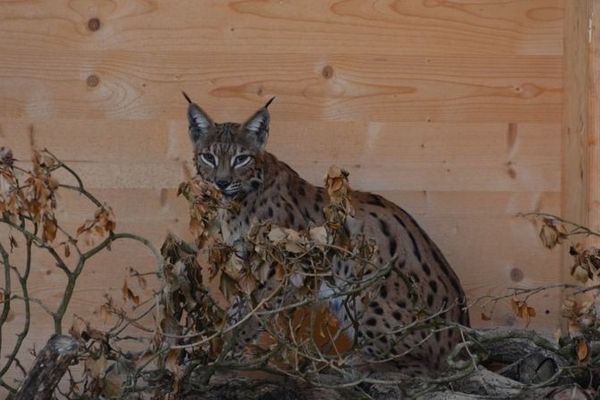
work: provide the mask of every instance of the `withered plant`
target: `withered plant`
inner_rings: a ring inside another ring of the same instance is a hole
[[[19,166],[9,149],[2,147],[0,151],[0,224],[3,239],[0,243],[0,259],[3,273],[2,286],[0,290],[0,344],[4,357],[0,361],[0,384],[11,396],[16,393],[18,387],[7,380],[8,373],[17,370],[27,374],[21,358],[29,349],[23,349],[23,343],[29,334],[32,321],[32,303],[42,308],[53,322],[53,332],[47,332],[48,336],[65,332],[65,318],[79,278],[91,260],[104,251],[110,249],[111,244],[118,240],[130,240],[140,242],[155,254],[158,266],[162,264],[162,257],[149,241],[134,234],[116,231],[116,224],[112,209],[87,190],[79,176],[67,165],[60,161],[47,150],[33,152],[30,169]],[[51,258],[57,268],[65,274],[66,282],[62,297],[56,307],[52,308],[41,299],[31,297],[29,289],[29,278],[33,268],[40,267],[33,264],[34,252],[43,252]],[[81,195],[82,199],[92,204],[96,209],[92,217],[84,222],[74,233],[66,229],[56,215],[60,194],[68,191],[75,192]],[[16,308],[24,313],[23,324],[19,332],[6,332],[9,316]],[[3,345],[7,334],[17,335],[11,350]],[[89,355],[83,345],[80,359],[86,359]],[[55,176],[61,173],[65,180],[61,183]],[[96,332],[97,336],[104,337],[104,333]]]
[[[32,302],[42,307],[53,321],[56,335],[65,331],[64,321],[77,281],[90,260],[117,240],[128,239],[143,243],[156,257],[159,285],[150,298],[144,298],[125,281],[122,288],[123,302],[135,306],[133,311],[109,296],[99,308],[103,317],[113,323],[108,329],[100,329],[95,321],[78,316],[67,332],[80,344],[74,367],[55,395],[67,398],[175,399],[198,396],[224,386],[225,394],[235,389],[232,383],[248,377],[247,371],[260,372],[263,380],[277,377],[287,388],[299,384],[363,398],[395,398],[399,391],[410,397],[461,399],[475,394],[500,397],[540,398],[573,388],[574,382],[592,393],[597,385],[600,354],[596,298],[599,286],[566,284],[537,288],[511,288],[506,295],[473,300],[470,307],[481,306],[484,321],[499,301],[509,302],[526,326],[537,313],[529,298],[550,289],[570,290],[573,297],[565,299],[563,311],[572,326],[558,344],[527,329],[478,330],[446,322],[441,317],[445,308],[429,314],[408,276],[394,270],[407,285],[415,321],[388,333],[399,341],[404,335],[421,329],[426,339],[445,329],[457,329],[464,340],[448,356],[449,371],[444,375],[411,377],[400,374],[377,374],[378,368],[407,354],[388,354],[380,360],[365,361],[360,357],[365,338],[345,334],[360,322],[362,304],[368,304],[385,277],[393,271],[393,262],[377,266],[374,242],[362,234],[352,210],[347,172],[332,167],[325,180],[330,202],[323,212],[327,223],[300,231],[256,221],[245,239],[227,246],[218,219],[224,208],[236,208],[235,202],[224,201],[216,190],[195,177],[180,185],[179,194],[189,202],[191,243],[169,234],[158,252],[148,240],[134,234],[117,232],[112,209],[87,191],[77,173],[47,151],[34,152],[31,169],[20,168],[6,148],[0,152],[0,223],[7,228],[6,241],[0,240],[0,257],[5,275],[1,291],[0,341],[11,309],[18,301],[24,305],[25,322],[14,346],[0,362],[0,384],[13,396],[19,387],[5,379],[10,369],[27,371],[19,359],[29,330]],[[67,278],[63,297],[55,310],[29,295],[28,284],[33,250],[47,252]],[[56,218],[57,193],[74,190],[96,207],[95,215],[70,234]],[[547,214],[528,214],[539,223],[541,240],[548,248],[583,235],[600,237],[598,233]],[[593,282],[600,272],[599,250],[574,243],[570,248],[575,260],[571,273],[578,281]],[[332,275],[333,260],[351,260],[356,274],[345,281]],[[332,302],[342,306],[351,318],[345,326],[328,307]],[[247,343],[240,340],[245,332],[261,328],[258,340]],[[132,269],[129,274],[142,286],[146,285],[144,275]],[[24,252],[23,265],[12,263],[13,253]],[[59,171],[74,182],[56,180]],[[578,294],[593,294],[587,299],[577,298]],[[484,369],[490,365],[497,373]]]

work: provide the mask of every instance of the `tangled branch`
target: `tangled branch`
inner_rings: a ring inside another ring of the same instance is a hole
[[[583,397],[596,391],[600,364],[599,321],[595,302],[578,299],[577,294],[598,294],[599,285],[562,284],[536,288],[511,288],[507,295],[476,299],[469,307],[485,307],[507,301],[516,315],[528,323],[537,314],[529,299],[548,290],[571,290],[573,296],[563,304],[563,315],[571,320],[572,334],[556,343],[530,330],[479,330],[444,321],[443,315],[454,303],[429,313],[412,279],[394,267],[394,260],[380,266],[374,259],[376,244],[365,235],[342,228],[353,218],[347,174],[333,167],[325,181],[331,203],[324,209],[325,224],[298,231],[265,223],[254,223],[247,237],[228,246],[221,233],[218,213],[238,207],[197,178],[181,184],[179,194],[190,203],[190,229],[196,241],[190,244],[170,234],[159,250],[143,237],[118,231],[112,210],[87,190],[77,173],[47,151],[34,152],[32,170],[20,168],[6,148],[0,152],[0,221],[9,231],[7,242],[0,242],[0,259],[4,268],[3,286],[0,292],[0,349],[6,324],[15,301],[24,303],[25,323],[0,367],[0,385],[14,395],[18,388],[4,377],[14,367],[26,373],[19,358],[31,325],[31,303],[39,305],[53,321],[55,334],[61,334],[74,290],[89,261],[120,239],[138,241],[154,254],[160,285],[151,297],[143,298],[125,281],[122,290],[124,302],[133,306],[132,313],[108,295],[100,313],[113,324],[102,331],[83,316],[77,316],[68,333],[78,342],[75,361],[85,368],[68,370],[67,383],[56,393],[66,398],[199,398],[218,398],[224,394],[252,399],[259,384],[261,393],[281,393],[290,388],[308,393],[305,398],[395,398],[401,394],[409,398],[463,399],[475,395],[531,399],[552,396],[564,389],[577,390]],[[411,349],[401,354],[387,354],[378,359],[364,359],[363,349],[368,340],[400,340],[422,330],[423,343],[446,329],[455,329],[463,340],[448,356],[449,370],[438,376],[426,371],[411,377],[405,370],[387,370],[388,365],[409,360]],[[404,281],[414,320],[371,339],[356,336],[364,307],[378,291],[382,281],[392,272]],[[53,308],[30,296],[28,285],[34,251],[46,252],[68,279],[59,305]],[[96,208],[96,213],[73,233],[66,230],[55,217],[58,192],[75,191]],[[582,235],[600,235],[595,231],[547,214],[527,214],[540,225],[540,239],[549,248]],[[574,257],[573,277],[588,284],[596,279],[600,265],[598,249],[572,243],[571,253]],[[347,279],[335,275],[331,266],[339,260],[352,262],[355,273]],[[145,275],[130,269],[130,278],[145,288]],[[336,305],[351,317],[344,324],[329,305]],[[17,249],[24,251],[24,262],[17,266],[10,260]],[[268,381],[255,381],[244,378],[247,371],[261,374]],[[60,184],[54,176],[60,170],[74,181]]]

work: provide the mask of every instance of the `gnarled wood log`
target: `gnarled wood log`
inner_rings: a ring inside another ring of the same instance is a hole
[[[40,352],[37,357],[35,364],[26,377],[16,394],[13,400],[51,400],[56,387],[65,373],[76,357],[79,345],[76,340],[70,336],[62,335],[54,335]]]

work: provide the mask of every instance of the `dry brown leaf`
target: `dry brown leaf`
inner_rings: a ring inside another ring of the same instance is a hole
[[[190,216],[189,226],[189,230],[191,234],[195,237],[197,237],[201,236],[204,231],[204,225],[199,218],[198,218],[193,215]]]
[[[566,230],[562,223],[552,218],[543,218],[542,225],[539,234],[540,239],[545,247],[552,249],[558,244],[562,243],[563,240],[568,237]]]
[[[483,312],[481,312],[481,319],[484,321],[490,321],[492,319],[491,316],[490,316]]]
[[[527,325],[530,323],[531,319],[537,315],[536,311],[534,307],[528,306],[527,301],[520,300],[515,297],[511,298],[511,307],[514,314],[525,321]]]
[[[97,329],[88,327],[87,332],[87,333],[91,339],[98,340],[96,341],[106,342],[106,334],[103,332]]]
[[[134,303],[135,305],[139,305],[140,304],[140,300],[139,296],[135,295],[134,292],[129,288],[126,278],[123,285],[122,290],[123,301],[126,302],[130,301]]]
[[[112,313],[111,308],[109,304],[104,304],[100,306],[100,314],[102,319],[105,324],[111,319],[112,315]]]
[[[286,240],[289,242],[298,243],[303,242],[304,239],[302,237],[299,232],[293,229],[286,228],[285,230],[286,236]]]
[[[543,224],[540,229],[539,236],[544,246],[550,249],[554,248],[558,242],[558,233],[555,228],[549,226],[545,224]]]
[[[57,222],[53,215],[46,215],[44,219],[43,231],[42,236],[42,240],[45,242],[52,242],[56,237],[58,227],[57,226]]]
[[[285,244],[285,250],[293,254],[300,254],[304,252],[305,252],[304,246],[303,248],[300,243],[292,240],[288,240]]]
[[[112,232],[116,229],[116,225],[114,213],[111,207],[105,204],[96,210],[95,216],[96,224],[104,230],[108,232]]]
[[[344,183],[342,178],[332,178],[331,180],[330,187],[329,187],[332,192],[336,192],[340,190],[343,186],[343,182]]]
[[[230,249],[224,246],[211,246],[209,249],[209,263],[210,263],[218,267],[222,266],[224,264],[228,261],[230,254]]]
[[[49,168],[53,168],[57,164],[57,160],[51,155],[45,151],[44,150],[41,154],[41,164],[45,167]]]
[[[310,238],[315,244],[320,245],[324,245],[328,243],[327,239],[328,239],[327,231],[325,227],[323,226],[320,226],[309,229],[309,233]]]
[[[106,398],[113,399],[121,398],[123,387],[123,379],[116,371],[116,367],[108,370],[103,380],[103,384],[102,393]]]
[[[74,337],[75,339],[80,340],[82,339],[82,333],[85,329],[85,323],[79,318],[74,318],[73,322],[71,326],[68,331],[70,335]]]
[[[93,221],[89,221],[89,220],[82,225],[78,227],[76,233],[78,236],[82,234],[90,229],[93,223]]]
[[[85,221],[77,230],[77,236],[83,236],[87,244],[92,244],[94,237],[103,237],[108,232],[113,232],[116,226],[114,215],[110,206],[104,204],[95,211],[93,219]]]
[[[520,315],[520,306],[521,302],[515,297],[514,296],[511,300],[511,307],[514,314],[518,316]]]
[[[226,273],[221,273],[220,277],[219,286],[219,290],[227,301],[230,302],[233,297],[238,294],[238,287],[237,282]]]
[[[255,275],[261,284],[262,283],[266,282],[269,277],[270,270],[275,267],[270,263],[266,262],[261,262],[259,266],[256,268]]]
[[[285,278],[286,272],[286,271],[283,265],[279,264],[278,263],[275,267],[275,278],[276,280],[281,281]]]
[[[85,360],[84,365],[87,372],[91,378],[96,379],[103,379],[105,371],[107,367],[107,360],[103,353],[99,358],[95,359],[90,357]]]
[[[267,237],[270,241],[274,243],[278,243],[281,242],[287,238],[287,234],[286,229],[278,226],[273,226],[269,232],[267,236]]]
[[[586,283],[590,278],[590,276],[589,271],[585,269],[582,265],[576,265],[572,270],[571,274],[573,278],[582,283]]]
[[[179,365],[179,361],[181,350],[179,349],[172,349],[169,350],[165,359],[165,365],[166,369],[173,373],[176,378],[181,376],[183,372],[183,368]]]
[[[248,295],[252,294],[257,287],[258,286],[258,282],[256,279],[253,274],[248,272],[249,273],[243,273],[238,281],[238,283],[240,290],[244,293]]]
[[[589,360],[591,352],[591,349],[586,339],[584,338],[577,338],[576,341],[576,350],[577,360],[580,365],[583,364],[587,364]]]

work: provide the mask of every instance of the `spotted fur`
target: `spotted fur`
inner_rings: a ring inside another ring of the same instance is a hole
[[[357,219],[362,221],[362,233],[376,240],[378,247],[377,259],[382,266],[392,260],[395,264],[393,270],[363,310],[356,334],[359,340],[365,343],[364,352],[367,357],[384,358],[409,352],[405,359],[420,360],[433,369],[441,365],[443,355],[457,343],[459,336],[455,330],[418,330],[400,339],[388,333],[409,324],[423,312],[431,314],[443,310],[447,310],[441,317],[468,326],[468,315],[461,307],[465,297],[460,281],[437,246],[410,215],[395,204],[376,194],[358,191],[351,193]],[[305,181],[287,165],[265,150],[269,132],[268,102],[244,123],[216,123],[197,105],[190,101],[188,112],[189,129],[194,148],[194,157],[198,174],[221,190],[226,198],[237,200],[242,208],[236,213],[225,211],[220,215],[222,231],[225,241],[232,245],[242,243],[253,221],[269,221],[277,225],[300,230],[325,223],[322,211],[328,201],[326,191]],[[334,274],[342,279],[352,276],[352,265],[341,261],[334,263]],[[331,302],[331,309],[345,321],[349,319],[339,302]],[[332,288],[324,288],[324,294]]]

